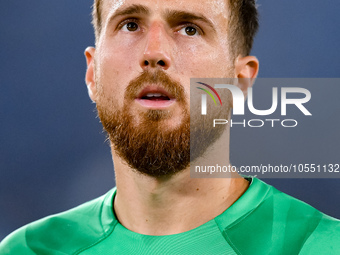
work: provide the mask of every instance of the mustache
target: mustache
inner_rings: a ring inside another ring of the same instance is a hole
[[[158,70],[151,72],[147,70],[142,72],[139,76],[132,80],[131,80],[129,84],[125,90],[125,95],[124,93],[125,98],[130,100],[134,100],[139,93],[144,88],[149,85],[156,85],[164,89],[170,94],[175,97],[178,102],[185,102],[185,94],[184,87],[178,82],[173,79],[167,74],[163,70],[158,69]]]

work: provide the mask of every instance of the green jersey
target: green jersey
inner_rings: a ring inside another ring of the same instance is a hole
[[[0,245],[0,254],[28,255],[33,254],[49,254],[62,255],[79,254],[83,255],[96,254],[106,255],[117,254],[238,254],[246,255],[287,254],[340,254],[340,221],[326,215],[306,204],[279,191],[256,178],[247,178],[251,183],[247,190],[231,207],[215,218],[192,230],[174,235],[154,236],[138,234],[127,229],[119,223],[114,214],[113,203],[116,189],[111,190],[105,195],[68,211],[42,219],[19,229],[3,240]]]

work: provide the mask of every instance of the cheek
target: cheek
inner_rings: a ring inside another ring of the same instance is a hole
[[[104,52],[100,52],[100,61],[98,61],[98,78],[97,80],[105,96],[116,100],[119,106],[123,106],[123,102],[125,89],[131,80],[134,78],[133,73],[133,69],[132,63],[135,58],[131,52],[127,52],[125,47],[119,47],[118,50],[112,51],[108,50]],[[112,49],[112,47],[107,47],[107,49]]]
[[[190,78],[215,78],[224,77],[230,73],[230,69],[232,66],[231,56],[228,49],[224,45],[212,46],[208,46],[205,44],[198,45],[189,45],[180,51],[176,51],[174,57],[179,61],[175,61],[176,68],[180,74],[187,76]]]

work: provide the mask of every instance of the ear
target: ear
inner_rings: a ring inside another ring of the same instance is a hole
[[[88,90],[88,91],[89,96],[94,103],[96,100],[97,93],[95,81],[94,63],[95,49],[96,48],[90,47],[86,48],[84,55],[85,54],[87,65],[87,69],[86,73],[85,80]]]
[[[254,56],[251,56],[241,57],[240,56],[236,59],[235,68],[236,75],[238,79],[238,84],[239,88],[243,91],[246,99],[247,95],[247,91],[249,87],[252,87],[253,83],[254,83],[258,73],[259,69],[259,63],[258,59]]]

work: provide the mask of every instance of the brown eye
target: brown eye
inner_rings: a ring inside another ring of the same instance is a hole
[[[194,36],[197,32],[196,28],[189,26],[185,28],[185,30],[186,34],[190,36]]]
[[[138,24],[137,24],[134,22],[130,22],[126,24],[126,29],[129,31],[136,31],[138,28]]]

